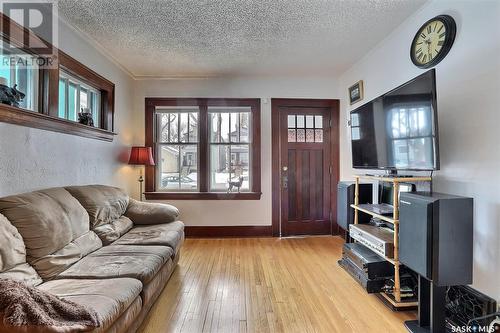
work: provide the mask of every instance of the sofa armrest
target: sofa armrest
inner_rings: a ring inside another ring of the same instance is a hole
[[[129,204],[126,211],[124,215],[131,219],[135,225],[144,225],[157,224],[168,223],[172,222],[177,221],[180,213],[178,209],[173,206],[168,204],[154,203],[143,202],[132,199],[130,199]]]

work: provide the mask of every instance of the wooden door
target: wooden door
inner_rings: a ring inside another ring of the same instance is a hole
[[[332,217],[331,194],[332,171],[331,120],[332,113],[330,108],[293,107],[281,108],[279,113],[280,153],[281,219],[281,236],[304,235],[331,234],[332,230]]]

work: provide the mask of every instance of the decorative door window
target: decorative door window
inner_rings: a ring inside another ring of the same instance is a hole
[[[288,115],[288,142],[296,143],[323,143],[323,115]]]

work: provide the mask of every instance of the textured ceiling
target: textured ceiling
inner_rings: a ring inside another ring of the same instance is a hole
[[[424,0],[129,0],[59,0],[59,13],[72,25],[86,34],[99,44],[117,61],[135,76],[172,77],[242,75],[330,75],[339,74],[361,57],[423,4]]]

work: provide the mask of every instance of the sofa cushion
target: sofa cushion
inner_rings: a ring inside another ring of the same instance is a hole
[[[19,264],[10,269],[0,273],[0,278],[11,279],[21,281],[25,283],[30,286],[34,287],[39,285],[43,282],[41,278],[31,265],[27,263],[22,263],[24,264]]]
[[[173,250],[165,246],[146,246],[124,245],[109,245],[98,250],[90,254],[56,277],[59,279],[74,278],[94,279],[97,278],[109,278],[126,277],[135,278],[146,284],[155,276],[165,262],[167,262],[173,254]]]
[[[42,283],[41,278],[31,265],[26,263],[26,249],[22,238],[17,230],[4,216],[0,214],[0,278],[19,280],[24,282],[30,286],[36,286]]]
[[[0,214],[0,272],[8,270],[18,265],[26,262],[26,251],[24,243],[22,237],[17,230],[4,216]]]
[[[129,201],[128,195],[121,189],[114,187],[102,185],[90,185],[86,186],[78,186],[66,187],[67,190],[78,200],[88,213],[89,217],[90,217],[91,229],[101,225],[107,224],[119,219],[126,211]]]
[[[174,250],[174,254],[177,253],[184,240],[184,223],[180,221],[170,223],[144,226],[138,226],[133,228],[114,243],[112,244],[121,245],[158,245],[169,246]]]
[[[138,297],[142,289],[142,284],[137,280],[129,278],[118,278],[114,279],[96,279],[92,280],[70,279],[54,280],[44,283],[38,288],[56,295],[62,298],[90,308],[96,311],[100,321],[99,331],[106,329],[114,323],[129,307]]]
[[[93,231],[89,231],[71,242],[61,249],[49,255],[31,261],[31,265],[35,268],[39,275],[45,280],[52,279],[73,264],[80,260],[80,259],[102,247],[102,243],[98,236]]]
[[[89,221],[88,214],[75,198],[70,195],[64,188],[54,188],[45,190],[7,197],[0,198],[0,211],[17,229],[23,238],[26,248],[28,263],[34,259],[40,258],[53,253],[61,249],[75,239],[89,231]]]
[[[125,216],[121,216],[120,218],[108,224],[101,225],[92,229],[99,237],[104,245],[107,245],[117,240],[118,239],[133,227],[133,222],[129,218]]]
[[[135,225],[142,225],[159,224],[173,222],[177,220],[179,216],[179,210],[175,207],[169,204],[153,203],[143,202],[132,199],[130,199],[129,205],[125,214],[128,217],[132,220]]]

